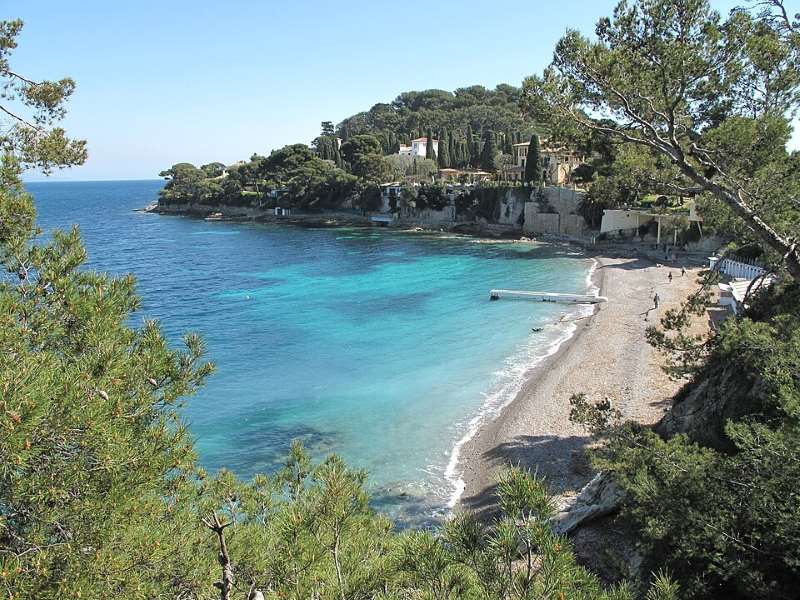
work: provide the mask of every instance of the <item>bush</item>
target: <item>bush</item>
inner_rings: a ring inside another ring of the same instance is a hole
[[[595,455],[597,467],[611,472],[626,494],[623,514],[640,531],[651,568],[667,566],[689,598],[795,598],[800,580],[800,478],[800,305],[800,285],[778,283],[751,299],[751,306],[744,316],[727,320],[716,337],[701,340],[685,333],[691,314],[704,314],[705,298],[696,295],[696,305],[682,311],[669,311],[662,320],[665,331],[649,331],[650,340],[675,358],[675,373],[692,376],[691,382],[680,394],[666,422],[659,425],[658,431],[672,436],[665,440],[650,429],[632,424],[598,428],[607,442]],[[585,410],[575,414],[588,425],[600,421]]]

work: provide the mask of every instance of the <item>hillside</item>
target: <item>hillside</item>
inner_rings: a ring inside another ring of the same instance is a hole
[[[511,154],[511,144],[528,140],[535,127],[533,120],[524,114],[520,106],[521,88],[501,83],[491,90],[479,85],[460,88],[453,91],[436,89],[403,92],[391,103],[377,103],[368,110],[347,117],[334,128],[331,122],[323,123],[321,134],[312,144],[324,159],[335,159],[333,142],[335,136],[344,141],[356,135],[371,135],[378,139],[384,154],[395,154],[401,144],[407,144],[413,139],[432,135],[447,142],[447,154],[449,158],[443,166],[453,167],[466,166],[471,158],[479,156],[484,135],[491,130],[495,138],[498,148],[507,154]]]

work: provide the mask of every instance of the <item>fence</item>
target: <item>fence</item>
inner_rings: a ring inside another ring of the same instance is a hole
[[[728,258],[720,259],[720,257],[709,257],[709,266],[712,270],[717,268],[719,272],[734,278],[751,280],[764,274],[767,271],[762,267],[751,262],[745,262]]]

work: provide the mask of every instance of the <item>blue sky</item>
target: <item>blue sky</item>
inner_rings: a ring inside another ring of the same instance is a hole
[[[318,134],[320,121],[340,119],[409,90],[433,88],[452,89],[477,83],[491,87],[501,82],[519,85],[525,76],[540,71],[550,60],[554,43],[570,27],[590,33],[597,18],[610,13],[613,0],[509,1],[480,2],[467,0],[321,2],[298,0],[292,2],[145,0],[123,3],[88,0],[69,2],[8,0],[0,3],[3,18],[22,18],[26,23],[12,65],[32,78],[74,77],[78,86],[64,125],[72,135],[89,140],[90,159],[85,166],[56,174],[57,179],[97,179],[152,178],[175,162],[187,161],[199,164],[217,160],[228,163],[293,142],[308,142]],[[719,0],[717,7],[727,9],[733,2]]]

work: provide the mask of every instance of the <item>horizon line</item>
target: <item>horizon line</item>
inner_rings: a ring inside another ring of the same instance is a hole
[[[91,179],[54,179],[50,178],[36,179],[25,179],[24,176],[22,180],[23,184],[32,183],[78,183],[101,182],[113,182],[136,181],[161,181],[166,179],[161,177],[141,178],[113,178]]]

